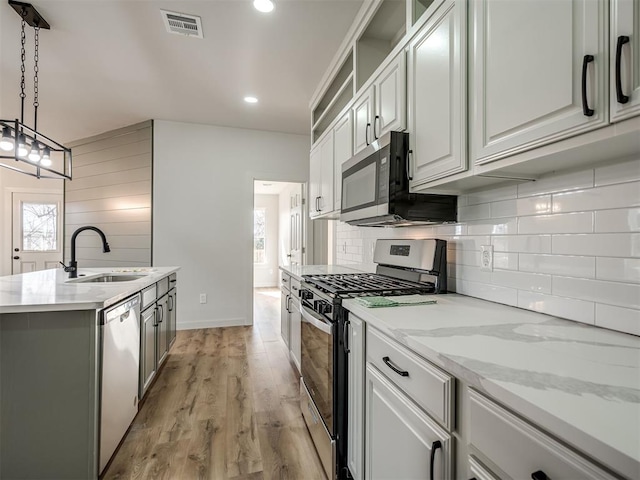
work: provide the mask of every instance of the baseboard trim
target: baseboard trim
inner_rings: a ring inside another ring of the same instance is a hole
[[[189,322],[180,322],[176,325],[176,329],[179,330],[204,329],[209,328],[230,327],[233,326],[244,326],[248,325],[245,318],[234,318],[232,319],[208,320],[203,321]]]

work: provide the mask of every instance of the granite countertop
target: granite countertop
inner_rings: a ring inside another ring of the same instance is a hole
[[[109,273],[141,275],[140,279],[122,282],[94,282],[83,283],[69,280],[67,273],[60,269],[52,269],[9,276],[0,277],[0,314],[5,313],[99,309],[109,306],[139,291],[178,270],[181,267],[162,267],[128,268],[80,268],[78,272],[79,278]]]
[[[590,456],[629,478],[640,478],[640,337],[616,332],[456,294],[437,295],[437,304],[383,308],[365,308],[355,300],[343,300],[343,306],[366,322],[450,373],[501,402]]]
[[[370,267],[357,265],[350,266],[336,265],[298,265],[294,266],[280,266],[279,269],[302,281],[302,275],[351,274],[371,271]]]

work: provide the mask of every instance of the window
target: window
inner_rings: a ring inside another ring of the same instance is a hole
[[[264,208],[254,209],[254,263],[261,264],[266,263],[265,237],[266,233],[266,212]]]
[[[22,250],[36,252],[57,251],[57,203],[34,203],[22,202]]]

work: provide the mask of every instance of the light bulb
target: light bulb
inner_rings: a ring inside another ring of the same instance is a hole
[[[259,11],[264,13],[268,13],[272,11],[274,9],[274,5],[272,1],[270,0],[254,0],[253,4],[255,8]]]
[[[0,140],[0,148],[4,151],[11,151],[14,147],[14,140],[11,134],[11,130],[7,127],[3,127],[2,136]]]
[[[25,157],[28,153],[27,147],[26,144],[26,139],[24,135],[25,134],[19,134],[18,139],[18,148],[17,152],[18,156]]]
[[[38,143],[34,141],[32,144],[28,157],[29,160],[36,163],[40,161],[41,159],[40,150],[38,146]]]
[[[52,162],[50,158],[50,151],[49,147],[44,147],[41,161],[40,164],[46,167],[51,166]]]

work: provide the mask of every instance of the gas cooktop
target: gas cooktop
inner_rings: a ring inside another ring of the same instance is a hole
[[[364,273],[360,274],[304,275],[304,282],[331,296],[343,298],[360,296],[393,295],[404,295],[433,293],[435,289],[434,284],[424,282],[418,283],[378,274],[373,274]]]

